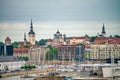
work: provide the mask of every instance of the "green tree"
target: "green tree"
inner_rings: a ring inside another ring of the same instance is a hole
[[[36,66],[34,65],[25,65],[20,67],[22,68],[20,69],[25,69],[25,70],[29,69],[30,70],[34,68],[36,68]]]
[[[120,36],[119,35],[115,35],[115,37],[120,38]]]
[[[29,48],[29,46],[27,45],[25,45],[24,48]]]
[[[22,60],[28,61],[30,59],[26,56],[16,56],[20,59],[24,59]]]
[[[47,41],[47,39],[42,39],[38,41],[37,40],[37,45],[42,46],[43,44],[44,46]]]
[[[94,42],[94,41],[96,38],[96,36],[92,36],[90,39],[90,42]]]
[[[15,41],[15,42],[12,43],[13,48],[18,48],[18,45],[19,43]]]
[[[24,59],[26,61],[30,60],[29,59],[27,56],[23,56],[22,59]]]
[[[86,34],[85,33],[85,37],[89,38],[90,37]]]
[[[48,47],[50,51],[49,50],[46,54],[46,59],[49,60],[56,60],[58,57],[58,49],[53,47],[50,45]]]
[[[5,44],[2,42],[0,42],[0,46],[3,46]]]

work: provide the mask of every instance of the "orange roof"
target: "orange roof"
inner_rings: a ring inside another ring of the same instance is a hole
[[[4,40],[6,41],[10,41],[12,40],[8,37]]]
[[[120,44],[120,38],[112,38],[108,40],[108,43],[111,44]]]
[[[100,44],[104,43],[113,44],[120,44],[120,38],[112,37],[113,38],[101,37],[97,37],[94,41],[95,44]]]
[[[20,52],[18,53],[28,52],[29,48],[15,48],[13,49],[14,53]]]
[[[48,39],[47,43],[48,42],[52,42],[53,40],[52,39]]]
[[[106,37],[97,37],[94,41],[95,44],[101,44],[105,42],[106,44],[108,42],[108,38]]]

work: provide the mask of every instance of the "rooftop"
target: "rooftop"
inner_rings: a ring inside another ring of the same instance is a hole
[[[8,37],[4,40],[6,41],[10,41],[12,40]]]
[[[21,61],[25,61],[23,59],[19,59],[19,58],[12,56],[0,56],[0,62],[10,62]]]

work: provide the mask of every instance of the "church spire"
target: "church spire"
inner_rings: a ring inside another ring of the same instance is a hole
[[[102,33],[102,34],[106,34],[104,24],[103,22]]]
[[[33,31],[33,27],[32,20],[31,18],[31,26],[30,31]]]
[[[24,41],[27,41],[26,37],[26,33],[24,33]]]
[[[35,34],[34,30],[33,32],[33,27],[32,18],[31,20],[30,31],[28,34]]]

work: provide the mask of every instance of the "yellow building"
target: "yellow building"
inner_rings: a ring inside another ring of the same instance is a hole
[[[31,21],[30,32],[29,31],[28,36],[29,42],[33,45],[35,45],[35,31],[34,33],[33,28],[32,19]]]
[[[82,43],[89,44],[89,38],[83,37],[72,37],[70,40],[70,44],[72,45]]]
[[[111,59],[112,58],[116,59],[120,59],[120,44],[104,44],[100,45],[92,44],[90,48],[91,49],[90,52],[90,59],[95,60],[101,60],[102,61],[106,59]]]

